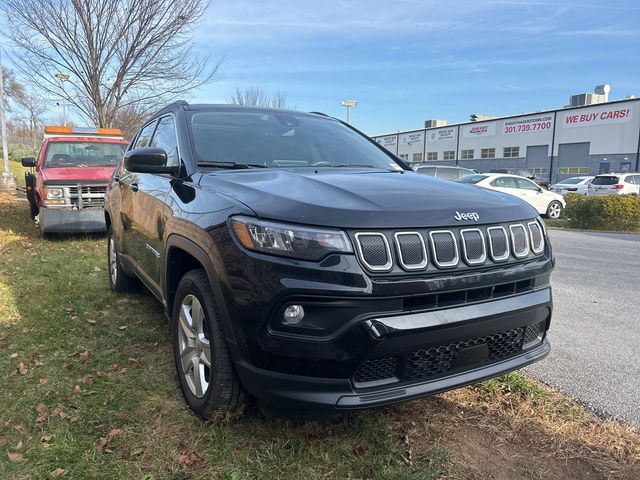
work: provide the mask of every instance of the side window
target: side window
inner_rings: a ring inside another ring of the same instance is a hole
[[[142,129],[138,135],[135,141],[133,148],[141,148],[149,146],[157,121],[153,121]]]
[[[456,180],[459,178],[457,170],[455,169],[438,168],[437,173],[437,177],[440,178],[451,180]]]
[[[164,116],[160,120],[152,140],[149,146],[163,148],[167,154],[167,165],[178,165],[179,162],[177,148],[177,141],[173,118],[170,116]]]
[[[526,190],[532,190],[537,191],[539,190],[538,186],[534,183],[525,179],[518,178],[514,180],[516,180],[518,187],[518,188]]]
[[[425,167],[423,168],[419,168],[418,171],[420,173],[432,176],[435,176],[436,174],[436,168],[434,167]]]
[[[495,187],[502,188],[517,188],[514,177],[498,177],[498,178],[491,182],[491,185]]]

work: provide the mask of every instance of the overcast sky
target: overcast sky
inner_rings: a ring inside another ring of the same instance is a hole
[[[352,113],[352,123],[370,135],[419,127],[429,118],[447,119],[451,123],[467,120],[470,113],[506,115],[560,107],[566,104],[570,94],[591,91],[596,84],[611,83],[613,99],[632,94],[640,97],[640,1],[545,0],[456,0],[442,1],[420,0],[215,0],[197,34],[198,48],[224,59],[216,82],[198,91],[192,100],[224,103],[237,86],[262,85],[268,92],[283,91],[299,110],[320,111],[344,118],[344,108],[339,106],[339,100],[354,99],[360,103]]]

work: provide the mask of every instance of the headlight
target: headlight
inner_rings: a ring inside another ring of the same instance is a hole
[[[64,193],[62,188],[47,188],[46,191],[46,198],[49,199],[63,199]]]
[[[299,226],[259,220],[251,217],[234,217],[230,220],[231,228],[239,242],[247,249],[260,252],[308,260],[320,260],[330,253],[349,253],[353,252],[349,239],[343,231]]]

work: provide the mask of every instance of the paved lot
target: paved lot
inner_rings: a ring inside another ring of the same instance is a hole
[[[552,278],[555,307],[550,336],[553,351],[547,359],[526,369],[527,373],[577,399],[582,403],[599,412],[636,425],[640,427],[640,235],[626,234],[584,233],[552,230],[551,239],[557,259],[557,266]]]

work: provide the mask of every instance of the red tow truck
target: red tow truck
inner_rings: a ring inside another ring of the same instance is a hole
[[[104,232],[106,228],[103,210],[106,187],[114,169],[122,157],[128,143],[124,140],[120,129],[70,127],[64,126],[46,126],[44,142],[37,157],[25,157],[21,159],[22,165],[31,169],[25,176],[27,197],[30,204],[31,215],[42,234],[56,233]]]

